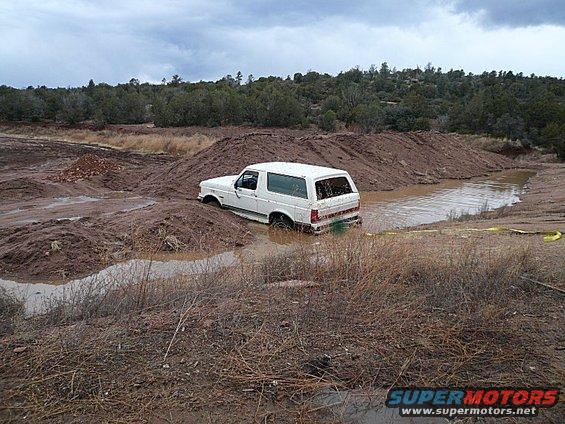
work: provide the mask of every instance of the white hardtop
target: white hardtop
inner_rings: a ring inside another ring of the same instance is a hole
[[[259,171],[264,171],[296,177],[310,177],[316,179],[318,178],[340,174],[346,174],[346,171],[333,168],[290,162],[266,162],[264,163],[254,164],[245,168],[247,169]]]

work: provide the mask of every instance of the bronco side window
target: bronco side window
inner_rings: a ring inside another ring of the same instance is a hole
[[[304,178],[290,176],[272,173],[267,173],[267,190],[271,192],[283,194],[307,199],[308,197],[306,182]]]
[[[238,179],[235,184],[235,188],[242,188],[252,190],[256,190],[257,186],[258,178],[258,172],[254,171],[245,171]]]

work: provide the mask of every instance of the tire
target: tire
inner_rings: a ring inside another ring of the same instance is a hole
[[[221,204],[220,203],[217,199],[213,198],[210,199],[205,201],[204,203],[213,207],[220,208],[221,208]]]
[[[294,228],[294,224],[291,219],[284,215],[277,215],[272,219],[271,223],[271,227],[286,230],[291,230]]]

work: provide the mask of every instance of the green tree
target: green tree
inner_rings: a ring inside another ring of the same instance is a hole
[[[565,123],[560,123],[554,122],[545,126],[541,132],[541,138],[544,145],[551,147],[561,160],[565,160]]]
[[[357,106],[353,109],[353,121],[358,124],[364,132],[375,132],[383,129],[384,119],[383,110],[378,102],[374,102],[368,105],[364,104]]]
[[[60,119],[65,122],[72,125],[80,122],[85,119],[85,115],[87,104],[87,97],[81,91],[77,90],[73,90],[66,94],[62,98],[62,107],[60,113]]]
[[[183,79],[177,74],[176,74],[172,76],[171,80],[168,84],[169,86],[176,87],[180,86],[183,82]]]
[[[298,100],[288,93],[281,90],[273,86],[268,86],[261,94],[259,98],[261,106],[259,113],[259,117],[261,125],[288,127],[300,124],[304,115],[302,108]]]
[[[335,130],[336,126],[336,121],[337,117],[336,113],[332,110],[327,110],[321,117],[320,124],[320,128],[324,130],[324,131],[328,131],[331,132]]]

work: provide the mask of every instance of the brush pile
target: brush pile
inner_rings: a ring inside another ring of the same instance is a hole
[[[112,160],[103,158],[93,154],[85,154],[78,159],[70,166],[57,174],[53,179],[54,181],[61,182],[75,182],[90,177],[107,173],[111,171],[116,172],[122,169],[120,165]]]

